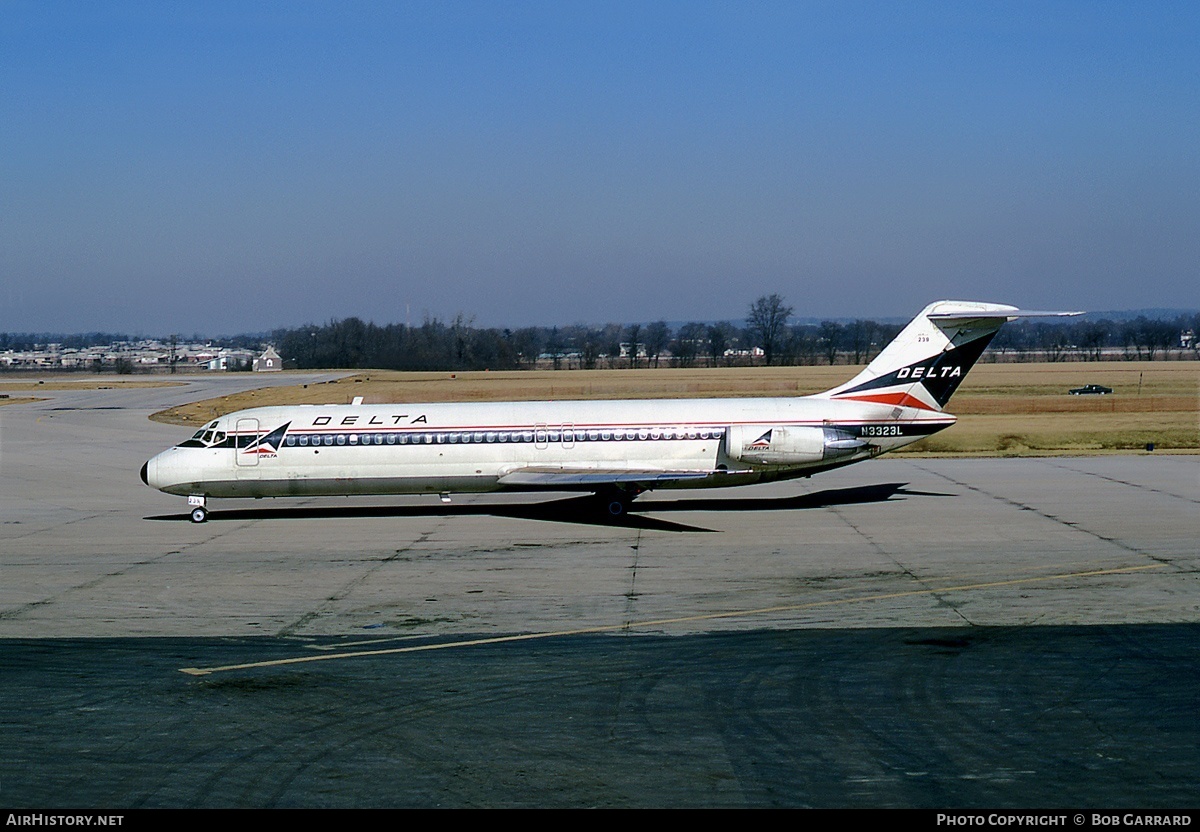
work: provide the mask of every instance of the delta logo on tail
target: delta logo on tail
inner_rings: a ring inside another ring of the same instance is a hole
[[[255,439],[240,451],[244,454],[256,455],[260,458],[275,458],[278,454],[278,450],[282,443],[287,430],[290,426],[290,421],[272,431]]]
[[[976,362],[996,333],[992,332],[957,347],[951,347],[935,355],[904,366],[864,383],[836,393],[833,398],[895,405],[937,411],[942,411],[967,373]]]

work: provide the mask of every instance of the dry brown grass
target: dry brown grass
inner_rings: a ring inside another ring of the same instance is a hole
[[[972,455],[1031,455],[1126,452],[1143,449],[1151,441],[1161,450],[1194,451],[1200,447],[1200,364],[1193,362],[1063,363],[1059,364],[980,364],[971,372],[948,409],[962,418],[956,426],[900,453]],[[347,403],[359,395],[368,403],[413,402],[734,397],[803,395],[831,388],[852,376],[859,368],[843,366],[813,367],[441,373],[408,373],[373,371],[323,384],[262,389],[182,406],[153,416],[157,421],[197,426],[217,416],[243,408],[279,404]],[[1092,382],[1114,388],[1110,396],[1069,396],[1067,390]]]

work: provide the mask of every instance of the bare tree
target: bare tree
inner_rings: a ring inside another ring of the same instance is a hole
[[[665,321],[660,320],[647,325],[645,337],[645,342],[648,358],[653,359],[654,368],[658,367],[660,353],[666,348],[670,340],[671,332]]]
[[[797,325],[792,328],[789,346],[794,362],[803,365],[817,365],[821,345],[816,328],[810,325]]]
[[[848,325],[845,331],[846,339],[846,346],[853,355],[853,364],[858,365],[864,363],[864,358],[869,357],[870,348],[877,326],[872,320],[856,319],[852,324]]]
[[[707,332],[709,353],[711,362],[709,366],[718,367],[728,347],[733,327],[727,322],[719,322],[709,326]]]
[[[546,351],[550,354],[552,362],[552,367],[555,371],[561,369],[561,364],[563,353],[563,340],[559,331],[558,327],[553,327],[550,332],[546,340]]]
[[[1107,322],[1085,322],[1080,329],[1081,336],[1080,345],[1084,350],[1084,354],[1087,360],[1094,361],[1101,360],[1110,325],[1106,325]]]
[[[827,320],[820,323],[819,334],[821,347],[829,365],[833,365],[836,361],[844,335],[844,326],[834,321]]]
[[[793,308],[785,304],[783,298],[776,294],[759,297],[751,306],[747,318],[747,328],[763,349],[766,365],[771,365],[787,333],[787,321],[793,312]]]
[[[635,369],[638,365],[638,355],[641,344],[640,338],[641,328],[641,324],[633,324],[629,326],[627,333],[629,348],[630,367]]]
[[[1043,351],[1046,359],[1050,362],[1058,362],[1064,359],[1070,347],[1069,334],[1065,326],[1041,323],[1037,323],[1035,329],[1037,346]]]
[[[531,369],[536,368],[537,359],[541,350],[542,340],[542,332],[536,327],[527,327],[514,331],[513,336],[513,345],[516,351],[519,363],[524,363]]]
[[[705,341],[706,328],[703,323],[691,322],[681,326],[671,347],[674,358],[679,366],[688,367],[693,366],[702,346]]]
[[[583,337],[581,348],[581,358],[583,368],[589,370],[595,369],[600,352],[600,342],[603,334],[593,329],[588,328]]]

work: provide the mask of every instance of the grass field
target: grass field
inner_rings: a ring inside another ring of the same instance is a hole
[[[950,455],[1022,456],[1143,451],[1151,441],[1158,451],[1195,452],[1200,449],[1200,362],[1103,362],[1099,363],[979,364],[972,370],[947,409],[961,418],[956,426],[896,453]],[[322,384],[264,389],[198,402],[155,414],[150,418],[174,424],[198,426],[217,416],[244,408],[277,404],[347,403],[359,395],[368,403],[415,402],[781,396],[803,395],[828,389],[850,378],[860,368],[841,366],[810,367],[446,373],[408,373],[373,371]],[[1066,390],[1090,383],[1112,387],[1115,393],[1104,396],[1069,396]]]

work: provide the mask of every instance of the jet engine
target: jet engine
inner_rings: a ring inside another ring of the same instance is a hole
[[[866,442],[848,432],[829,427],[793,426],[733,425],[726,433],[726,454],[732,459],[750,464],[767,465],[792,465],[818,463],[846,457],[867,446]]]

